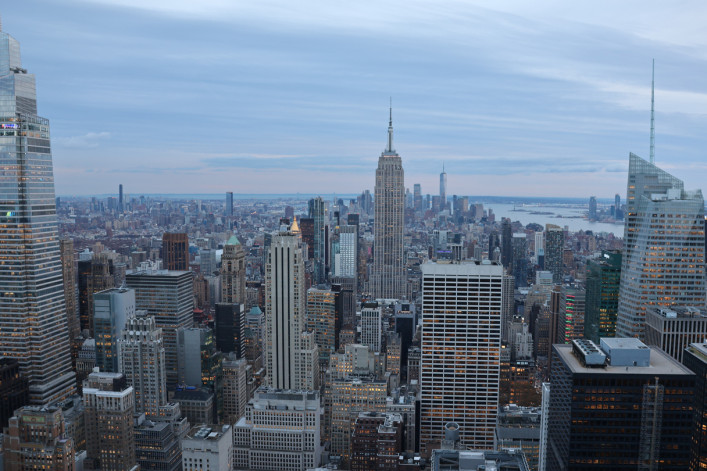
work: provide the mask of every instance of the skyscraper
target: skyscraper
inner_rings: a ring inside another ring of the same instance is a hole
[[[313,252],[314,274],[314,280],[317,284],[325,282],[326,276],[325,268],[326,266],[326,254],[325,233],[326,229],[325,222],[325,207],[323,199],[320,196],[309,200],[308,207],[308,217],[313,220]]]
[[[447,205],[447,175],[444,169],[444,164],[443,169],[440,175],[440,211],[445,210]]]
[[[118,213],[122,213],[124,210],[124,204],[123,185],[119,183],[119,189],[118,208]]]
[[[413,198],[414,210],[419,211],[423,209],[423,204],[421,190],[421,184],[415,182],[414,187],[413,194]]]
[[[234,213],[233,198],[233,192],[226,192],[226,198],[225,209],[224,213],[226,217],[233,217]]]
[[[379,158],[375,186],[374,262],[369,281],[371,294],[375,298],[384,298],[399,299],[405,297],[406,291],[406,275],[403,258],[404,206],[405,189],[404,184],[404,173],[401,159],[393,147],[392,107],[388,130],[388,145]]]
[[[74,391],[74,374],[71,369],[69,338],[56,214],[49,120],[38,116],[35,79],[21,64],[19,42],[8,34],[0,30],[0,142],[0,212],[2,219],[0,226],[0,290],[3,294],[0,298],[0,356],[15,358],[19,361],[22,374],[29,380],[30,402],[43,405],[65,398]]]
[[[265,361],[269,385],[277,389],[315,389],[315,385],[311,380],[314,376],[314,369],[318,370],[318,358],[311,359],[307,353],[310,348],[307,336],[311,336],[311,343],[315,351],[314,334],[303,333],[305,325],[306,301],[304,262],[299,231],[295,221],[290,229],[273,235],[265,270],[266,295],[265,306],[266,329],[265,336]]]
[[[80,326],[78,314],[77,293],[77,273],[75,261],[73,239],[60,239],[60,246],[65,300],[70,341],[71,341],[80,335]]]
[[[618,336],[643,338],[646,312],[649,306],[669,306],[674,304],[700,308],[705,306],[705,252],[704,201],[700,190],[689,192],[684,190],[682,181],[635,155],[630,154],[627,190],[627,211],[625,220],[624,249],[622,260],[617,329]]]
[[[336,259],[334,265],[334,276],[339,277],[356,278],[358,269],[358,227],[354,225],[343,225],[339,227],[339,253],[335,255]]]
[[[553,283],[558,284],[562,283],[563,279],[563,269],[564,233],[561,227],[551,224],[547,224],[545,235],[545,246],[544,269],[553,273]]]
[[[221,302],[226,303],[242,304],[246,303],[245,285],[246,275],[245,256],[243,248],[237,237],[233,234],[224,246],[221,262],[222,262],[220,271],[221,275]]]
[[[118,349],[118,340],[126,325],[127,319],[135,315],[135,290],[127,288],[114,288],[94,294],[94,331],[96,358],[96,365],[103,372],[119,372]]]
[[[597,201],[595,196],[591,196],[589,200],[588,213],[588,219],[591,221],[596,221],[597,217]]]
[[[422,305],[421,416],[420,443],[432,446],[443,438],[443,426],[452,421],[460,424],[462,445],[480,449],[491,449],[493,445],[499,396],[501,337],[501,317],[503,282],[503,267],[492,262],[455,264],[427,263],[422,265]]]
[[[601,337],[616,337],[616,319],[618,307],[620,277],[621,273],[621,253],[617,251],[603,251],[601,256],[594,259],[587,259],[586,282],[586,306],[584,326],[584,336],[597,343]]]
[[[141,314],[137,316],[133,316],[128,319],[126,327],[118,341],[118,357],[121,373],[125,375],[128,385],[133,387],[135,394],[135,413],[146,413],[149,417],[154,418],[158,416],[160,407],[167,403],[167,392],[165,358],[165,350],[163,345],[162,330],[156,324],[154,317]]]
[[[507,270],[511,267],[513,259],[512,237],[513,238],[511,222],[509,218],[503,218],[501,230],[501,263]],[[491,259],[491,255],[489,253],[489,259]]]
[[[164,265],[167,270],[175,270],[184,271],[189,270],[189,248],[188,235],[185,233],[163,233],[162,250]]]

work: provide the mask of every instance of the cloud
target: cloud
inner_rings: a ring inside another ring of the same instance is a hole
[[[90,132],[82,135],[66,137],[56,137],[52,139],[58,145],[69,148],[96,148],[100,146],[101,142],[111,138],[111,133],[107,132]]]

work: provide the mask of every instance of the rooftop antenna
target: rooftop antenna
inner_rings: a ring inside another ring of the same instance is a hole
[[[652,73],[651,100],[651,116],[650,139],[650,163],[654,165],[655,163],[655,139],[654,116],[654,77],[655,65],[655,61],[653,58]]]
[[[388,147],[385,152],[392,153],[393,153],[393,136],[392,115],[392,97],[390,97],[390,116],[389,120],[388,137]]]

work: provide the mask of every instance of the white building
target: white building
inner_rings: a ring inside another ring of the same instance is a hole
[[[265,344],[265,361],[267,372],[267,384],[277,389],[298,389],[315,390],[318,386],[318,375],[311,371],[318,357],[318,350],[313,340],[303,334],[306,320],[306,298],[304,261],[299,230],[296,221],[289,230],[273,235],[265,270],[265,317],[266,321]]]
[[[361,310],[361,344],[369,347],[374,352],[381,352],[382,315],[382,308],[376,303],[364,303]]]
[[[421,388],[421,444],[431,445],[443,438],[444,425],[449,422],[460,424],[462,445],[476,449],[489,449],[493,447],[499,396],[501,329],[501,314],[503,294],[503,266],[485,261],[456,264],[428,263],[422,264],[422,329]]]
[[[199,425],[192,428],[186,436],[181,440],[182,454],[182,471],[228,471],[232,470],[233,444],[233,429],[231,425]]]
[[[139,316],[129,318],[121,337],[118,341],[118,356],[120,372],[124,374],[128,383],[135,390],[135,405],[136,413],[145,413],[153,418],[159,415],[159,408],[167,403],[165,353],[162,336],[162,329],[157,327],[154,317],[145,315],[144,311],[138,311]]]
[[[246,414],[234,426],[233,451],[234,458],[233,469],[237,471],[255,470],[264,471],[302,471],[319,466],[322,451],[320,432],[321,411],[319,393],[310,391],[277,390],[263,387],[257,390],[254,398],[250,400],[246,408]]]
[[[341,277],[348,277],[353,278],[357,276],[358,240],[358,227],[354,225],[343,225],[339,227],[339,251],[335,256],[335,264],[334,262],[335,271],[334,276]]]

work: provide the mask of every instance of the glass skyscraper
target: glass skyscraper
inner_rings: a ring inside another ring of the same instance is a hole
[[[688,192],[684,190],[682,181],[635,155],[630,153],[625,222],[624,247],[622,261],[616,336],[644,338],[646,310],[649,306],[669,306],[674,304],[702,308],[705,304],[705,255],[704,200],[700,190]]]
[[[29,381],[30,401],[35,404],[47,404],[65,398],[74,391],[75,378],[72,370],[55,204],[55,195],[50,140],[49,121],[37,115],[35,77],[21,66],[19,42],[7,33],[0,31],[0,169],[0,274],[0,356],[14,358],[20,362],[21,372]]]

